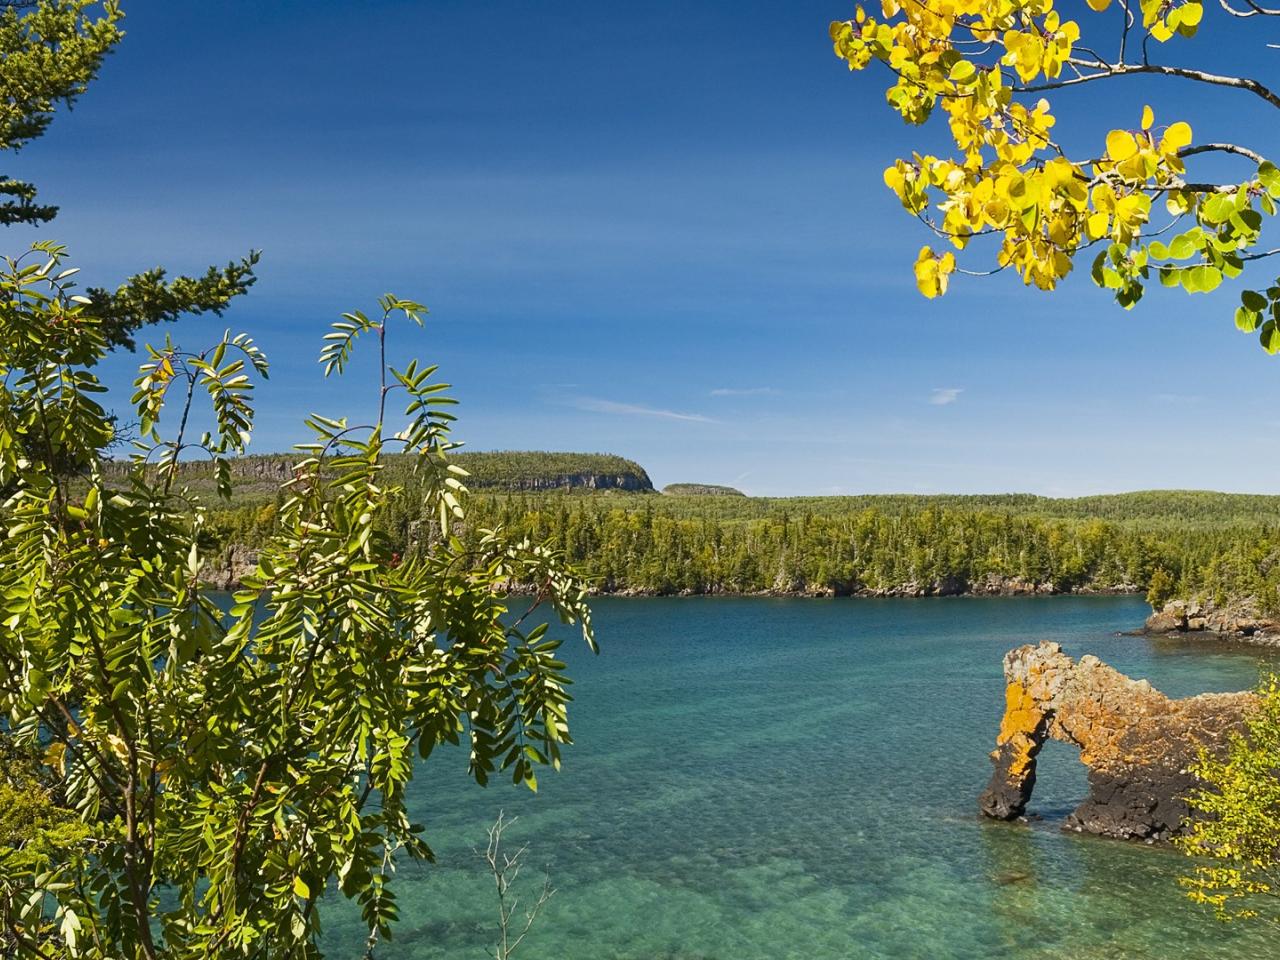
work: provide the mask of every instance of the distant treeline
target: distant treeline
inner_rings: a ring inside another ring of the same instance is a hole
[[[458,532],[465,539],[498,524],[555,543],[607,593],[902,593],[1124,591],[1153,591],[1154,602],[1176,596],[1224,600],[1246,596],[1256,597],[1263,613],[1280,609],[1280,497],[1161,491],[1061,500],[1022,495],[775,498],[706,495],[685,497],[623,492],[498,492],[481,489],[469,498],[469,528]],[[220,543],[253,545],[275,516],[271,503],[219,511],[211,535]],[[409,551],[421,548],[414,538],[419,512],[411,478],[401,477],[406,486],[385,532]]]
[[[662,491],[665,495],[676,496],[734,496],[741,497],[746,495],[732,486],[698,483],[674,483],[664,487]]]

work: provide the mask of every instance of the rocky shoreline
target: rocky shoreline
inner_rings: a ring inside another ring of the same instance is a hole
[[[982,597],[1053,596],[1127,596],[1139,594],[1143,591],[1120,588],[1028,589],[1009,588],[1003,589],[969,589],[950,591],[939,591],[908,584],[889,588],[865,588],[847,589],[827,587],[806,587],[795,589],[772,589],[756,591],[737,591],[724,589],[664,591],[630,587],[598,589],[591,594],[596,597],[652,598],[669,597],[749,597],[803,599],[858,598],[880,598]],[[516,594],[527,592],[525,588],[518,586],[511,591]]]
[[[1087,585],[1064,588],[1050,581],[1035,581],[1020,577],[1006,577],[991,575],[977,582],[953,577],[924,583],[911,581],[889,587],[869,587],[861,583],[817,585],[802,581],[778,582],[771,589],[759,591],[736,591],[713,585],[703,589],[686,589],[671,591],[614,585],[609,583],[597,584],[591,595],[599,597],[707,597],[740,596],[786,598],[822,598],[845,597],[880,598],[1053,596],[1058,595],[1130,595],[1142,593],[1142,588],[1133,584],[1098,586]],[[236,544],[225,548],[215,562],[207,562],[201,572],[201,581],[216,590],[233,591],[257,565],[258,550]],[[512,584],[509,591],[517,595],[534,593],[534,585]]]
[[[1280,647],[1280,620],[1259,614],[1255,600],[1234,601],[1220,607],[1211,602],[1175,600],[1166,603],[1160,611],[1155,612],[1146,620],[1143,630],[1146,634],[1169,636],[1198,636],[1264,646]]]

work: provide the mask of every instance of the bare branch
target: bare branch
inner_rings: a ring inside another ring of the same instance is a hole
[[[488,832],[488,844],[482,855],[494,880],[498,902],[499,924],[499,942],[491,954],[494,960],[509,960],[528,935],[540,913],[556,892],[551,885],[549,876],[545,877],[541,891],[533,904],[525,913],[524,922],[518,933],[514,933],[512,920],[519,902],[511,893],[511,888],[518,878],[527,846],[520,847],[513,856],[504,853],[501,848],[503,832],[519,818],[506,819],[504,813],[500,811],[495,822]]]
[[[1135,23],[1135,19],[1129,7],[1128,0],[1120,0],[1119,4],[1122,11],[1123,23],[1119,51],[1118,62],[1122,64],[1125,62],[1127,43],[1129,32]]]
[[[1275,107],[1280,108],[1280,96],[1257,80],[1246,78],[1214,74],[1194,69],[1145,63],[1141,64],[1111,64],[1101,60],[1088,60],[1072,57],[1068,63],[1093,69],[1097,72],[1078,77],[1013,88],[1015,92],[1024,93],[1042,92],[1119,76],[1142,74],[1151,74],[1178,77],[1212,85],[1225,86],[1248,91],[1263,99]]]
[[[1244,0],[1248,10],[1240,10],[1231,6],[1228,0],[1219,0],[1220,6],[1229,14],[1236,17],[1245,18],[1259,15],[1268,16],[1280,16],[1280,10],[1264,8],[1251,0]]]
[[[1209,143],[1201,145],[1187,147],[1180,150],[1178,155],[1183,158],[1207,152],[1223,152],[1243,156],[1260,165],[1267,161],[1264,157],[1251,149],[1228,143]]]

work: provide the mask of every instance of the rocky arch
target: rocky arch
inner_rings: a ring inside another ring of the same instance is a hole
[[[1064,828],[1126,839],[1163,840],[1179,834],[1190,811],[1184,798],[1197,782],[1188,768],[1203,746],[1215,752],[1223,748],[1229,732],[1240,729],[1244,714],[1256,700],[1249,692],[1209,694],[1172,700],[1143,680],[1133,680],[1088,654],[1075,662],[1055,643],[1021,646],[1005,655],[1006,703],[995,750],[990,756],[996,770],[978,802],[984,816],[1010,821],[1022,815],[1035,787],[1037,754],[1049,738],[1077,746],[1088,773],[1089,796],[1068,817]]]

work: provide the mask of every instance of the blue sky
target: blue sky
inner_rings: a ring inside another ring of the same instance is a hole
[[[129,35],[86,98],[42,139],[6,162],[6,174],[34,179],[63,213],[39,234],[68,242],[89,283],[107,283],[156,264],[189,271],[262,248],[261,281],[225,318],[184,321],[171,329],[182,344],[199,345],[229,327],[251,331],[275,361],[263,390],[256,451],[283,450],[303,438],[306,412],[357,416],[374,404],[372,367],[359,363],[342,382],[324,381],[313,361],[324,329],[343,309],[368,308],[386,290],[429,304],[427,331],[395,330],[392,352],[439,364],[461,401],[459,434],[471,448],[611,451],[638,459],[658,482],[728,482],[756,494],[1020,491],[1065,495],[1165,486],[1275,492],[1280,363],[1233,329],[1234,290],[1196,299],[1154,288],[1134,312],[1120,311],[1078,271],[1054,297],[1027,290],[1011,278],[957,279],[948,297],[929,303],[915,292],[910,263],[927,238],[880,182],[882,168],[916,146],[943,147],[941,123],[907,129],[883,103],[884,72],[850,73],[832,56],[825,25],[853,11],[843,0],[720,3],[624,2],[166,2],[127,2]],[[1198,140],[1242,138],[1266,152],[1275,114],[1245,93],[1131,79],[1053,94],[1063,141],[1097,143],[1111,126],[1136,126],[1143,99],[1155,105],[1158,122],[1189,118]],[[1227,24],[1212,10],[1200,37],[1170,52],[1170,60],[1266,70],[1276,56],[1252,24]],[[130,357],[106,365],[112,386],[126,384]],[[1087,35],[1101,20],[1078,4]]]

